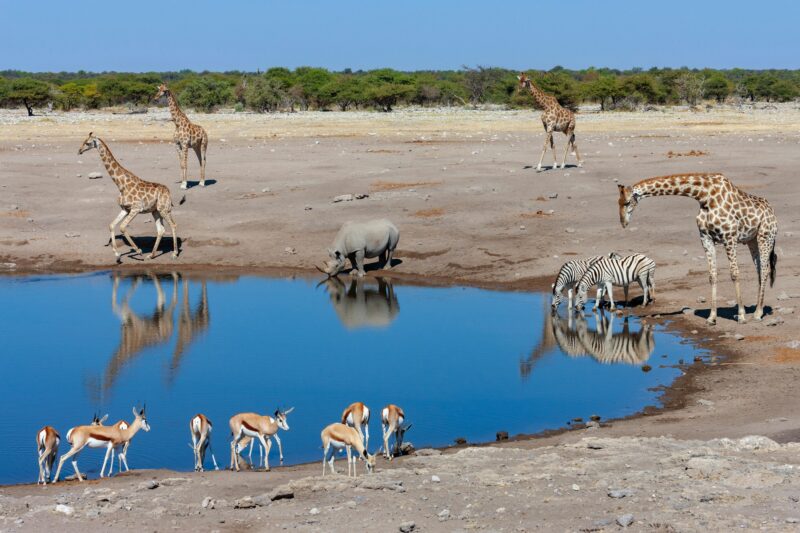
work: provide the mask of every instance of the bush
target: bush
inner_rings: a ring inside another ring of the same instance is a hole
[[[273,78],[269,78],[265,76],[250,79],[244,92],[245,103],[248,108],[258,112],[271,112],[277,110],[287,97],[287,93],[282,87],[280,82]]]
[[[230,86],[226,84],[208,77],[197,78],[188,83],[179,95],[179,99],[182,105],[188,106],[204,112],[211,112],[217,107],[232,101],[233,94]]]
[[[704,85],[704,97],[716,99],[720,103],[724,102],[725,100],[731,92],[731,84],[722,74],[714,74],[707,78]]]
[[[7,90],[6,103],[13,105],[23,105],[26,109],[29,116],[34,116],[33,107],[43,105],[51,100],[50,85],[41,81],[29,78],[21,78],[12,80]]]
[[[377,108],[385,112],[391,112],[394,106],[400,101],[411,97],[414,92],[414,87],[410,77],[406,75],[390,69],[382,69],[370,72],[366,77],[366,90],[364,95],[366,100]]]

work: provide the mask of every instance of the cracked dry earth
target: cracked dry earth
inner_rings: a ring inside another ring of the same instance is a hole
[[[49,486],[38,495],[8,486],[0,494],[0,528],[5,531],[79,531],[109,529],[124,531],[197,529],[207,531],[266,531],[291,528],[306,531],[450,531],[473,530],[504,531],[709,531],[755,530],[794,531],[800,523],[800,444],[780,444],[760,436],[702,441],[634,437],[606,438],[588,436],[573,443],[530,449],[518,448],[515,443],[493,447],[471,447],[448,453],[427,449],[389,465],[381,460],[377,474],[350,479],[340,473],[345,461],[338,461],[338,475],[319,476],[319,465],[296,466],[288,477],[284,468],[269,474],[218,472],[176,478],[173,472],[141,471],[105,482]]]

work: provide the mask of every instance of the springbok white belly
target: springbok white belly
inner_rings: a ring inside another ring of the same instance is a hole
[[[87,445],[92,448],[95,448],[108,447],[111,442],[111,441],[102,440],[89,437],[87,441]]]
[[[252,438],[256,438],[256,439],[260,438],[260,433],[256,431],[251,430],[243,426],[242,429],[242,433],[247,436]]]

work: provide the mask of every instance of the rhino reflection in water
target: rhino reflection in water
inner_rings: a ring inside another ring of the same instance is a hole
[[[364,327],[383,327],[389,325],[396,317],[399,312],[399,305],[391,281],[381,278],[377,278],[377,286],[368,286],[366,281],[361,278],[350,279],[349,287],[337,277],[333,277],[324,281],[330,300],[339,319],[346,328],[353,329]]]
[[[624,319],[622,332],[613,333],[615,314],[595,313],[596,330],[591,330],[584,315],[571,313],[565,318],[545,308],[544,314],[545,318],[540,342],[531,352],[528,358],[520,362],[520,373],[523,378],[527,378],[538,360],[557,346],[564,354],[573,357],[590,356],[599,362],[607,364],[620,363],[639,365],[647,361],[655,347],[653,329],[652,325],[642,322],[639,331],[631,333],[628,318]]]

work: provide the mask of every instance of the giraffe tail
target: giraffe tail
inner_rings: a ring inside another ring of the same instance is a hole
[[[775,243],[773,240],[773,245],[770,254],[769,263],[770,271],[769,276],[770,274],[770,287],[774,286],[775,277],[776,279],[776,274],[777,256],[775,252]]]
[[[179,205],[183,205],[186,201],[186,195],[184,194],[179,202]]]

